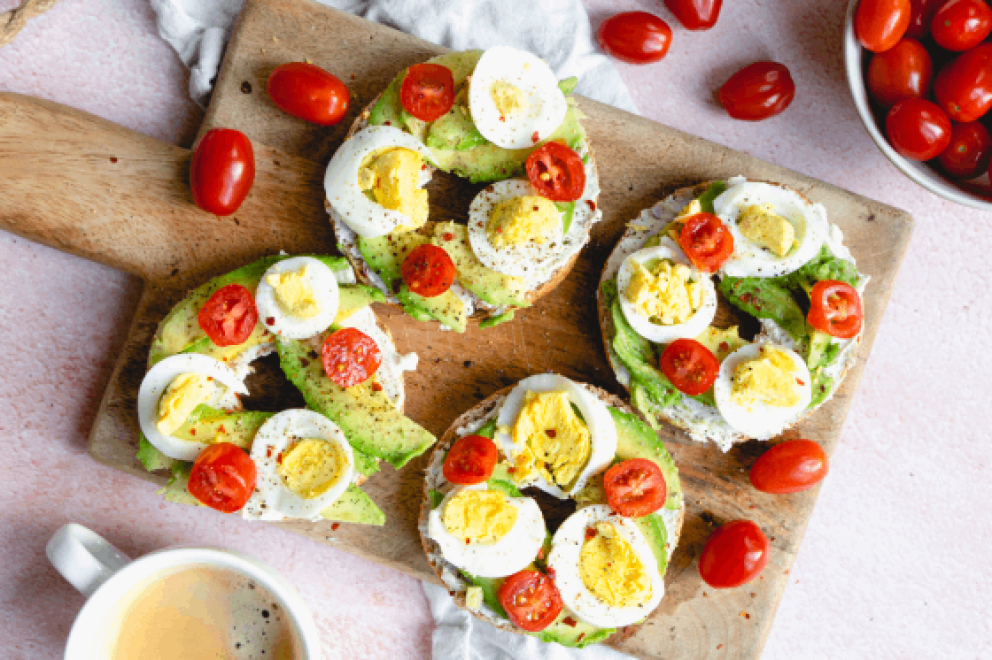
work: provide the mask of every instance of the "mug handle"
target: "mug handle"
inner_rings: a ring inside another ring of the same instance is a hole
[[[72,522],[61,527],[49,541],[46,547],[46,553],[49,560],[65,579],[84,595],[88,597],[113,575],[131,561],[128,557],[96,533],[82,526]]]

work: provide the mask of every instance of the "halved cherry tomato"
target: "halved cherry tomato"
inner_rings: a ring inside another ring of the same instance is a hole
[[[766,451],[752,466],[749,476],[752,485],[759,491],[775,494],[785,494],[803,491],[812,487],[824,479],[829,469],[828,458],[820,445],[814,441],[803,439],[785,441]]]
[[[225,513],[232,513],[244,507],[254,490],[256,481],[256,467],[250,456],[237,445],[230,443],[220,443],[207,447],[197,458],[190,472],[188,490],[200,503]]]
[[[945,0],[910,0],[911,8],[911,14],[910,23],[904,38],[910,38],[918,40],[922,40],[929,34],[933,16]]]
[[[882,53],[875,54],[871,59],[867,79],[868,88],[873,98],[886,109],[907,98],[925,98],[929,93],[933,76],[933,64],[930,54],[919,42],[912,39],[903,39],[894,47]]]
[[[641,11],[634,11],[613,15],[602,23],[597,32],[597,39],[603,50],[616,59],[633,64],[641,64],[659,61],[667,55],[672,39],[672,30],[664,20],[650,13]]]
[[[451,258],[443,248],[429,244],[424,244],[411,251],[404,260],[401,268],[403,279],[412,293],[425,297],[436,297],[448,291],[454,283],[456,273],[456,269]]]
[[[952,176],[964,179],[969,179],[977,177],[983,174],[988,170],[992,151],[992,137],[984,125],[979,122],[953,124],[949,146],[939,155],[939,161],[944,170]]]
[[[463,485],[472,485],[482,483],[488,480],[492,474],[499,457],[498,449],[492,440],[483,436],[475,435],[470,435],[458,439],[451,448],[443,463],[442,472],[445,479],[454,484]]]
[[[754,63],[738,71],[718,91],[718,100],[731,117],[741,120],[760,121],[777,115],[787,109],[794,99],[796,86],[787,67],[779,63],[766,61]]]
[[[566,145],[559,142],[549,142],[529,154],[526,163],[526,171],[531,184],[540,196],[555,201],[574,201],[579,199],[584,192],[586,180],[584,165],[580,156]]]
[[[951,123],[944,111],[934,103],[920,98],[910,98],[901,101],[891,108],[886,118],[886,132],[890,143],[896,151],[905,157],[914,160],[925,161],[936,157],[945,150],[950,141],[951,131]]]
[[[426,122],[433,122],[450,111],[454,103],[454,82],[451,70],[441,65],[428,63],[412,65],[407,71],[402,84],[400,93],[402,106],[416,118]]]
[[[963,53],[940,70],[934,82],[934,95],[938,104],[952,120],[964,123],[975,121],[992,109],[992,43],[983,43]]]
[[[754,523],[748,520],[737,520],[725,524],[716,530],[705,543],[699,562],[699,569],[701,577],[709,586],[720,589],[737,587],[756,578],[766,565],[769,557],[769,542],[762,530]]]
[[[210,297],[198,314],[198,324],[214,344],[220,347],[237,345],[246,341],[253,331],[258,320],[258,314],[254,299],[250,290],[240,284],[231,284],[221,288]]]
[[[992,33],[992,9],[982,0],[949,0],[937,10],[932,20],[931,31],[934,40],[939,46],[952,51],[964,51],[976,46]]]
[[[808,316],[809,323],[815,328],[837,338],[848,339],[855,337],[862,329],[863,315],[861,300],[857,290],[848,284],[834,280],[825,280],[816,283],[810,294],[811,301]]]
[[[666,5],[687,30],[708,30],[716,24],[722,7],[722,0],[665,0]]]
[[[232,129],[212,129],[203,136],[193,154],[190,166],[190,184],[193,200],[197,207],[219,216],[226,216],[235,213],[249,193],[255,176],[255,165],[251,141],[242,133]]]
[[[608,504],[618,514],[628,517],[640,517],[648,515],[658,510],[664,505],[667,498],[667,484],[661,471],[656,463],[648,459],[637,458],[626,460],[613,466],[604,475],[604,485]]]
[[[315,65],[303,62],[290,62],[277,67],[270,75],[267,81],[267,92],[274,104],[286,113],[318,125],[329,126],[339,123],[346,115],[349,105],[349,92],[344,83],[332,74]]]
[[[659,367],[677,389],[692,396],[700,395],[711,388],[719,370],[719,362],[710,350],[694,339],[683,338],[674,341],[666,347],[659,360]]]
[[[708,272],[714,272],[733,254],[734,244],[733,235],[717,216],[705,212],[691,216],[685,220],[680,236],[680,243],[683,250],[691,261],[698,269]]]
[[[854,19],[855,34],[864,47],[873,52],[883,52],[895,46],[904,36],[910,24],[911,14],[910,0],[860,0]]]
[[[380,349],[374,340],[363,332],[354,328],[343,328],[329,335],[322,346],[322,361],[325,372],[330,379],[341,387],[350,387],[366,381],[374,375],[380,366],[382,357]]]
[[[534,632],[542,630],[552,623],[561,612],[563,604],[559,590],[550,577],[540,572],[531,570],[523,570],[508,577],[498,589],[498,599],[512,622],[517,626],[527,631]]]

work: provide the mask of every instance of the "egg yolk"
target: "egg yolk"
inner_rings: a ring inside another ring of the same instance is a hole
[[[410,219],[409,223],[397,227],[394,231],[411,231],[424,225],[427,220],[429,211],[427,191],[420,187],[421,175],[425,165],[422,156],[414,150],[396,147],[375,154],[359,169],[358,178],[359,187],[376,202],[387,209],[398,211]]]
[[[186,373],[178,376],[169,384],[159,401],[158,408],[158,417],[156,425],[160,432],[166,435],[172,435],[186,420],[198,405],[208,402],[213,396],[215,392],[215,386],[208,377],[193,373]]]
[[[737,226],[743,236],[774,253],[778,256],[785,256],[792,248],[795,242],[795,230],[791,222],[781,216],[774,213],[772,205],[768,204],[757,204],[741,208],[737,220]]]
[[[797,381],[794,374],[796,367],[792,357],[778,348],[765,346],[758,357],[739,363],[734,370],[732,390],[732,400],[736,405],[749,407],[757,403],[775,407],[792,407],[799,403],[800,397],[796,389]]]
[[[461,491],[451,498],[445,507],[442,518],[445,529],[453,536],[468,543],[489,544],[496,543],[512,529],[516,521],[518,513],[516,508],[503,493],[496,491],[471,489]]]
[[[702,304],[704,291],[702,282],[691,281],[692,270],[685,265],[674,263],[666,259],[662,259],[646,266],[635,260],[631,260],[634,272],[625,291],[626,297],[635,310],[644,317],[664,325],[680,324],[686,322]]]
[[[282,311],[291,317],[303,319],[309,319],[319,314],[322,308],[321,304],[309,282],[308,270],[310,266],[306,265],[296,270],[270,274],[266,279],[267,283],[273,287],[275,300]]]
[[[589,430],[573,409],[567,392],[548,392],[536,393],[528,391],[525,396],[525,402],[511,430],[513,440],[519,449],[516,456],[514,478],[518,481],[525,481],[537,471],[549,484],[557,484],[567,490],[576,480],[583,467],[587,464],[591,454],[591,439]]]
[[[293,445],[288,451],[284,452],[281,463],[277,465],[277,473],[282,478],[288,489],[303,499],[313,499],[325,493],[338,483],[346,468],[347,462],[345,455],[337,444],[321,439],[303,439]]]
[[[648,601],[652,594],[652,583],[646,567],[631,545],[619,535],[609,522],[597,522],[594,527],[588,529],[579,557],[579,571],[583,584],[599,599],[611,607],[631,607],[640,605]]]
[[[528,243],[545,244],[561,224],[561,214],[551,200],[535,195],[507,199],[496,204],[489,218],[486,229],[489,241],[494,248],[499,249],[507,246]]]
[[[525,110],[529,107],[529,103],[524,93],[516,86],[510,83],[503,81],[495,81],[490,88],[490,95],[494,103],[502,116],[507,116],[513,113]]]

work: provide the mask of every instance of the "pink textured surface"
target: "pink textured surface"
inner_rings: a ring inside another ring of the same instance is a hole
[[[992,285],[985,262],[992,249],[990,216],[942,201],[906,179],[877,151],[859,122],[844,81],[840,48],[845,3],[834,0],[801,0],[771,4],[758,0],[727,2],[717,28],[704,34],[683,31],[659,1],[629,2],[589,1],[594,25],[614,10],[641,8],[671,21],[676,37],[665,61],[644,67],[618,65],[644,115],[913,212],[918,227],[840,445],[811,522],[766,649],[765,658],[981,658],[992,654],[992,574],[987,563],[992,534],[992,452],[987,417],[991,361],[986,345],[992,318]],[[253,554],[276,567],[298,586],[313,609],[333,657],[416,658],[429,656],[432,625],[425,598],[414,580],[287,533],[161,502],[149,484],[96,464],[85,454],[85,438],[136,302],[137,282],[115,271],[0,233],[2,357],[5,377],[0,384],[0,451],[4,467],[0,488],[0,640],[3,658],[57,658],[81,599],[44,560],[44,544],[57,527],[70,520],[90,526],[133,556],[175,543],[212,543]],[[30,24],[14,43],[0,50],[0,89],[32,94],[81,108],[165,140],[188,145],[202,114],[185,96],[186,74],[169,47],[158,39],[147,0],[65,0]],[[796,101],[782,117],[755,124],[732,121],[713,102],[713,92],[739,66],[758,59],[776,59],[789,65],[799,89]],[[0,11],[18,3],[0,0]]]

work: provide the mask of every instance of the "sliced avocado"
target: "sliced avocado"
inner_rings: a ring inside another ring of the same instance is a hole
[[[651,427],[634,415],[609,406],[609,411],[614,421],[617,432],[617,444],[616,457],[621,461],[633,458],[645,458],[653,461],[659,466],[665,479],[668,491],[665,508],[676,511],[681,505],[682,495],[678,470],[665,446]]]
[[[713,353],[717,360],[722,362],[729,354],[748,344],[747,340],[742,339],[739,335],[737,325],[727,329],[721,329],[714,326],[709,326],[695,339]]]
[[[775,279],[780,281],[786,286],[795,290],[802,289],[808,292],[817,282],[827,280],[835,280],[844,282],[852,286],[856,286],[860,280],[860,275],[856,267],[852,262],[834,256],[827,245],[823,245],[818,255],[813,259],[792,273]]]
[[[251,411],[229,413],[200,405],[194,412],[172,435],[179,439],[206,443],[225,442],[234,444],[249,452],[255,436],[259,429],[274,413]]]
[[[486,139],[478,130],[472,120],[467,107],[456,103],[449,112],[430,125],[425,138],[425,145],[431,149],[459,151],[473,148],[486,144]]]
[[[148,472],[152,472],[165,469],[170,469],[176,461],[166,456],[147,440],[148,439],[141,433],[139,441],[139,449],[136,456],[139,461]]]
[[[429,490],[429,495],[431,502],[431,510],[436,509],[444,499],[444,494],[434,489]]]
[[[732,304],[748,314],[757,318],[773,320],[787,332],[800,347],[799,353],[806,353],[809,340],[809,331],[805,315],[790,291],[779,278],[738,277],[725,277],[718,285],[719,290]]]
[[[487,481],[487,485],[490,490],[501,492],[507,497],[516,498],[522,497],[521,493],[515,485],[509,481],[491,478]]]
[[[573,76],[559,81],[558,86],[562,93],[567,95],[571,94],[574,90],[578,83],[578,78]]]
[[[355,523],[379,526],[384,525],[386,519],[385,515],[369,496],[357,486],[353,484],[332,504],[321,512],[321,518],[331,521]]]
[[[828,351],[832,341],[832,337],[826,333],[816,329],[812,329],[812,333],[810,338],[807,364],[810,369],[829,364],[829,360]]]
[[[432,243],[443,248],[451,258],[456,268],[458,283],[487,303],[498,306],[527,307],[531,304],[526,299],[527,288],[523,278],[508,276],[497,272],[483,265],[471,248],[467,227],[453,222],[444,222],[435,224]]]
[[[513,320],[515,316],[515,312],[511,310],[502,314],[485,318],[480,322],[479,327],[483,329],[494,327],[503,323],[508,322]]]
[[[481,588],[483,592],[483,602],[500,617],[507,619],[507,615],[498,598],[499,587],[504,583],[504,578],[485,578],[472,575],[464,571],[460,571],[463,578],[471,585]]]
[[[406,311],[415,310],[410,314],[421,320],[424,314],[446,326],[453,331],[459,333],[464,333],[467,326],[467,316],[465,303],[453,291],[449,290],[437,296],[426,298],[410,292],[404,284],[396,295]]]
[[[166,486],[159,490],[157,494],[161,495],[168,501],[180,504],[196,506],[205,506],[188,492],[188,484],[193,463],[187,462],[175,461],[171,467],[172,473],[172,477]]]
[[[421,245],[429,243],[430,239],[416,232],[407,232],[395,235],[389,234],[373,238],[358,238],[358,248],[363,258],[383,280],[387,287],[394,292],[398,291],[402,281],[402,264],[410,252]]]
[[[702,194],[698,198],[702,212],[711,213],[715,213],[714,206],[714,200],[727,190],[726,185],[723,181],[717,181],[712,183],[710,187]]]
[[[371,286],[355,284],[356,285],[346,285],[339,287],[339,302],[338,313],[334,324],[339,324],[356,312],[368,306],[373,302],[385,302],[386,296],[378,289]]]
[[[615,628],[598,628],[584,622],[563,608],[562,612],[556,620],[541,632],[532,634],[545,642],[554,642],[566,647],[583,648],[602,641],[617,631]]]
[[[575,207],[575,201],[571,202],[556,202],[555,205],[562,214],[562,228],[563,234],[567,234],[570,228],[573,219]]]
[[[273,337],[265,328],[261,319],[256,325],[251,334],[245,342],[231,346],[217,346],[208,336],[203,336],[195,340],[184,348],[180,353],[194,353],[206,355],[226,363],[234,359],[248,349],[263,344],[273,342]]]
[[[668,563],[668,554],[667,547],[668,539],[667,529],[662,518],[656,512],[645,516],[633,519],[642,533],[656,558],[660,575],[664,576],[666,572]]]

